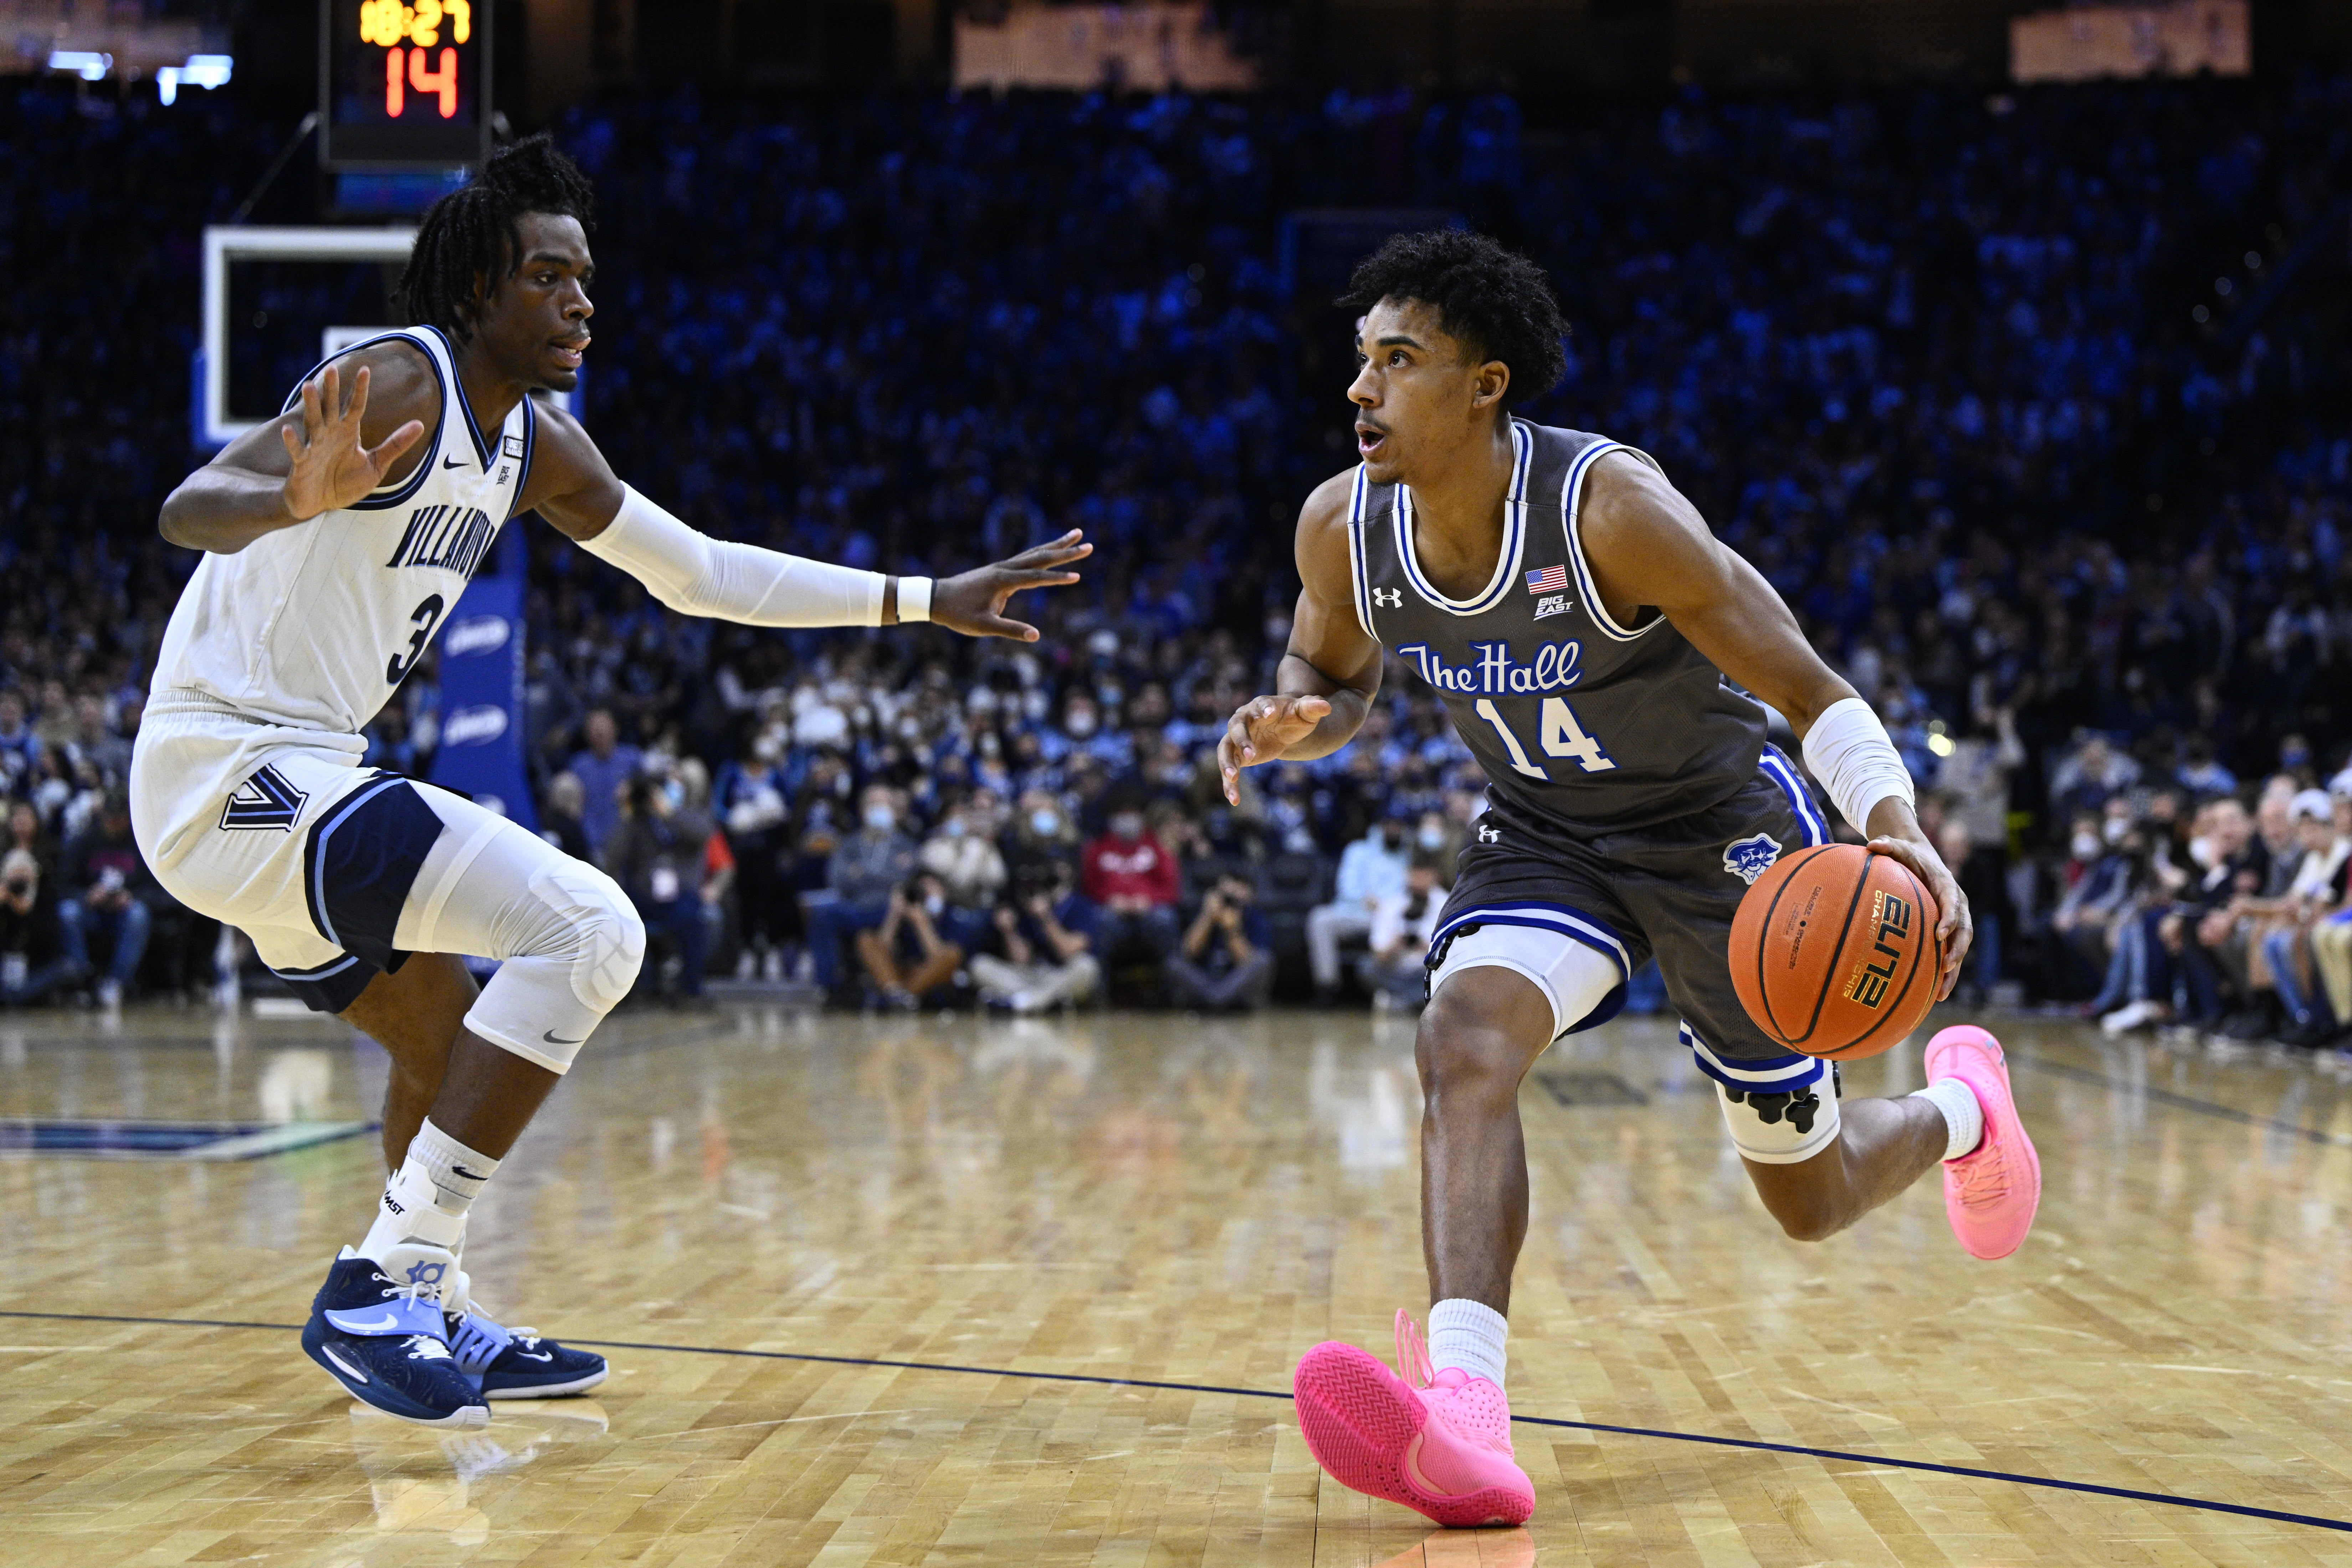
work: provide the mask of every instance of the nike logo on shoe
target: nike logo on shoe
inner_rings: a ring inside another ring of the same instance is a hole
[[[518,1355],[522,1359],[544,1363],[551,1363],[552,1359],[551,1353],[544,1352],[517,1352]]]
[[[400,1326],[400,1321],[396,1316],[387,1313],[381,1321],[371,1323],[355,1322],[342,1330],[346,1332],[364,1334],[392,1330]]]
[[[562,1046],[570,1046],[583,1043],[584,1037],[575,1039],[562,1039],[554,1036],[551,1030],[543,1032],[543,1040],[547,1043]]]

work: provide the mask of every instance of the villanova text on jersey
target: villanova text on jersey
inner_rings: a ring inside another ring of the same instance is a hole
[[[1411,663],[1446,704],[1458,733],[1486,770],[1493,796],[1523,821],[1549,825],[1580,839],[1650,826],[1713,807],[1756,779],[1765,742],[1765,712],[1654,611],[1631,626],[1619,623],[1601,602],[1579,538],[1580,489],[1596,461],[1613,451],[1647,463],[1643,455],[1597,436],[1512,421],[1514,462],[1498,562],[1485,586],[1455,599],[1423,574],[1415,551],[1416,507],[1409,487],[1375,484],[1359,468],[1348,523],[1356,612],[1367,634]]]
[[[390,569],[416,568],[445,568],[468,580],[495,539],[499,523],[480,509],[449,505],[420,507],[411,513],[404,534],[385,566]]]

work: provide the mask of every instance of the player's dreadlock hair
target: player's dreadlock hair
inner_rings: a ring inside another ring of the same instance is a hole
[[[1568,330],[1545,271],[1534,262],[1486,237],[1455,228],[1395,235],[1357,267],[1338,306],[1365,311],[1384,300],[1416,300],[1436,309],[1444,329],[1483,362],[1496,359],[1508,366],[1512,375],[1503,401],[1508,405],[1537,398],[1558,384],[1567,366],[1562,340]]]
[[[583,171],[542,132],[497,152],[471,182],[436,201],[423,220],[392,302],[407,323],[438,326],[459,344],[468,341],[478,307],[475,289],[485,279],[492,290],[520,264],[520,217],[529,212],[573,216],[586,228],[593,227],[593,193]]]

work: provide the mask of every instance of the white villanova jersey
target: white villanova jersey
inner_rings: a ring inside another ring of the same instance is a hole
[[[441,418],[413,472],[352,505],[265,535],[235,554],[205,552],[173,613],[159,652],[152,691],[194,690],[257,719],[285,726],[355,734],[373,718],[420,659],[514,509],[530,461],[535,427],[533,400],[526,395],[493,433],[478,429],[455,371],[451,343],[436,328],[417,326],[368,341],[406,341],[426,354],[441,387]]]

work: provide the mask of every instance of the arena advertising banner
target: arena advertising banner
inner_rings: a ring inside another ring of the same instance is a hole
[[[526,550],[512,530],[506,530],[489,565],[467,588],[439,639],[441,704],[439,748],[432,766],[430,782],[466,795],[535,831],[538,825],[524,763],[525,699],[524,614]]]

